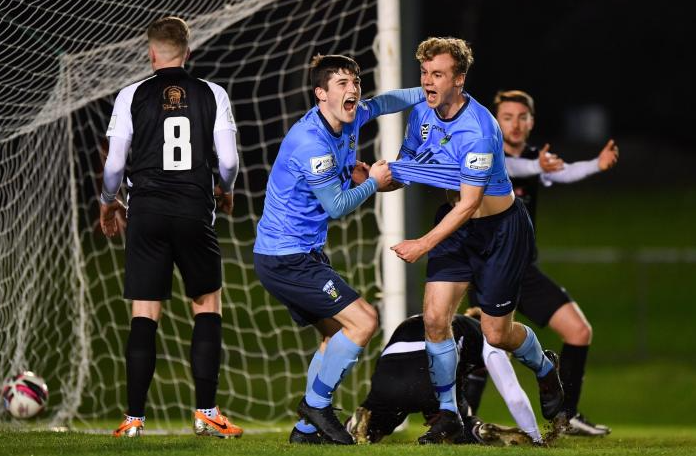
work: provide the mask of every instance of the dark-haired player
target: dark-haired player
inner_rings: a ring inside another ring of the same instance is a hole
[[[377,311],[333,270],[323,249],[327,236],[328,220],[349,214],[378,190],[386,189],[391,182],[391,174],[385,161],[376,162],[367,172],[366,165],[357,162],[356,156],[361,126],[380,115],[400,111],[423,99],[419,89],[395,90],[361,102],[360,68],[353,59],[340,55],[320,55],[313,59],[310,66],[312,89],[317,104],[295,123],[283,140],[269,176],[262,218],[259,222],[254,250],[255,271],[266,290],[287,307],[293,319],[300,325],[312,324],[321,334],[322,341],[309,366],[307,378],[306,393],[299,404],[298,414],[304,419],[297,423],[290,436],[290,442],[301,442],[318,432],[332,444],[354,444],[353,439],[338,420],[331,406],[333,393],[357,361],[364,348],[378,327]],[[370,176],[353,187],[352,176],[356,166]]]

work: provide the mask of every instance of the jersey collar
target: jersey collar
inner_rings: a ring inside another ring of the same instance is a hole
[[[155,71],[155,74],[160,75],[168,75],[175,74],[188,73],[184,68],[180,67],[164,67],[166,68],[161,68]]]
[[[459,110],[453,117],[449,119],[445,119],[440,116],[437,109],[433,109],[438,120],[445,122],[450,122],[454,121],[460,117],[470,104],[471,96],[467,92],[463,91],[462,93],[466,99],[464,104]]]
[[[321,112],[317,106],[316,111],[318,116],[321,121],[326,129],[332,136],[336,138],[340,138],[342,135],[342,131],[337,133],[338,132],[334,132],[332,128]]]

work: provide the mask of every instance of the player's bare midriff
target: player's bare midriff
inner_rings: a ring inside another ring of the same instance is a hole
[[[507,210],[514,202],[515,198],[512,190],[509,194],[501,196],[484,195],[481,204],[471,218],[473,219],[495,215]],[[447,199],[450,205],[454,206],[460,200],[460,194],[454,191],[446,190]]]

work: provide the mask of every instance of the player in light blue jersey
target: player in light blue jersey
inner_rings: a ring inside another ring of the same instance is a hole
[[[540,388],[542,412],[545,418],[551,419],[559,412],[563,401],[563,393],[555,365],[556,355],[548,351],[544,353],[532,329],[513,321],[513,314],[518,298],[521,280],[533,257],[535,249],[533,229],[528,215],[522,203],[515,199],[505,167],[502,132],[491,113],[463,90],[466,74],[473,60],[471,49],[464,40],[452,38],[430,38],[419,44],[416,56],[421,64],[421,84],[426,97],[412,112],[401,152],[403,167],[392,166],[394,173],[431,185],[459,190],[459,200],[452,206],[445,203],[438,212],[434,228],[419,239],[404,241],[392,247],[401,260],[412,263],[428,252],[427,280],[424,299],[424,317],[427,353],[430,359],[430,376],[440,403],[440,413],[428,423],[432,426],[418,441],[423,444],[457,440],[464,429],[455,398],[457,351],[451,329],[452,318],[470,283],[474,285],[482,310],[481,327],[488,343],[509,352],[536,373]]]
[[[391,173],[385,161],[381,160],[370,167],[355,160],[361,126],[380,115],[403,110],[422,100],[423,96],[419,88],[391,91],[369,100],[361,101],[359,67],[355,61],[344,55],[315,56],[309,68],[317,105],[306,113],[290,130],[283,141],[269,177],[263,215],[258,224],[254,253],[255,271],[266,290],[288,307],[293,319],[300,325],[313,324],[322,335],[322,341],[309,366],[305,396],[298,407],[298,414],[304,419],[297,423],[290,436],[291,443],[320,443],[353,444],[353,439],[338,420],[331,406],[332,394],[357,361],[358,357],[378,327],[377,311],[341,278],[331,267],[328,259],[322,250],[326,240],[329,218],[339,218],[351,212],[377,191],[387,189],[391,183]]]

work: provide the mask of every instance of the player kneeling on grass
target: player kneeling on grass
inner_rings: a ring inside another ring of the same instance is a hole
[[[287,307],[293,319],[300,325],[312,324],[321,334],[321,343],[309,366],[305,394],[297,409],[302,420],[296,424],[290,437],[291,442],[321,435],[330,444],[354,444],[353,439],[337,418],[331,406],[333,393],[354,365],[378,326],[377,311],[333,270],[323,248],[326,241],[329,218],[339,218],[350,213],[377,191],[387,188],[391,181],[391,174],[385,161],[378,162],[371,167],[356,161],[356,152],[361,126],[380,115],[403,110],[423,99],[419,89],[398,90],[385,93],[369,100],[360,101],[361,91],[358,64],[350,58],[339,55],[315,56],[310,67],[310,75],[317,106],[309,110],[290,130],[283,140],[269,177],[263,213],[258,225],[254,253],[255,271],[266,290]],[[367,179],[351,179],[357,167],[358,175],[369,173]]]
[[[476,443],[505,445],[543,443],[529,399],[519,384],[507,353],[486,343],[478,320],[469,316],[456,314],[452,322],[452,328],[459,360],[456,381],[458,409],[464,421],[464,432],[447,439],[451,443]],[[439,401],[430,379],[428,358],[425,349],[425,332],[422,314],[407,319],[397,327],[377,362],[371,381],[371,388],[366,399],[346,423],[346,427],[359,443],[375,443],[393,432],[411,413],[422,413],[427,422],[439,412]],[[481,369],[487,369],[519,428],[506,427],[482,422],[467,401],[467,389],[470,373]]]
[[[189,55],[189,28],[183,20],[171,16],[155,21],[148,29],[149,55],[155,75],[122,89],[117,97],[107,135],[110,139],[100,206],[100,222],[102,230],[108,237],[118,232],[116,194],[122,182],[128,151],[131,147],[128,183],[129,201],[126,239],[125,298],[132,300],[132,318],[126,353],[128,408],[125,419],[113,436],[138,437],[144,428],[146,395],[155,370],[156,354],[156,332],[164,299],[171,299],[172,273],[175,263],[181,273],[187,295],[192,301],[194,324],[191,346],[191,365],[196,394],[196,410],[194,414],[194,430],[196,434],[224,438],[241,436],[242,430],[221,414],[215,404],[222,346],[221,300],[221,254],[213,225],[216,201],[227,214],[231,213],[232,205],[231,193],[238,170],[238,157],[235,144],[236,129],[227,93],[218,85],[191,77],[183,66]],[[213,191],[214,141],[220,173],[220,186]]]

